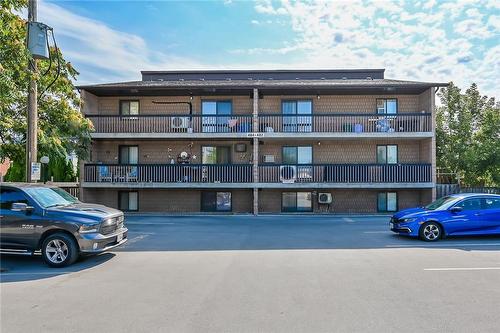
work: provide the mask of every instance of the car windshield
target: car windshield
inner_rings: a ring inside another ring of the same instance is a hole
[[[56,187],[52,188],[50,188],[50,189],[63,197],[63,198],[72,203],[76,203],[80,201],[79,200],[71,195],[66,191],[60,188]]]
[[[427,209],[430,210],[435,210],[448,204],[454,201],[458,198],[450,196],[446,196],[441,198],[440,198],[430,204],[424,207]]]
[[[60,206],[66,206],[71,204],[77,202],[77,199],[68,194],[61,194],[62,189],[38,187],[40,188],[27,188],[23,190],[28,194],[41,206],[45,208]]]

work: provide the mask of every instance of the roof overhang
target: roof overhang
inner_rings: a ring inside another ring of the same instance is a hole
[[[252,96],[254,87],[258,89],[260,95],[355,95],[378,94],[419,94],[433,87],[444,87],[448,85],[447,83],[430,83],[420,85],[414,84],[406,86],[396,85],[373,85],[375,86],[361,85],[323,86],[319,85],[311,86],[304,85],[296,86],[291,85],[271,86],[256,86],[252,85],[242,86],[195,86],[191,87],[187,86],[172,87],[150,86],[87,86],[79,86],[78,89],[87,91],[97,96],[176,96],[191,95],[195,96],[212,95],[247,95]]]

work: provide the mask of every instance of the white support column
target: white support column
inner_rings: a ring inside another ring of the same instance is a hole
[[[259,172],[258,168],[259,152],[259,140],[256,136],[253,139],[253,182],[258,184],[259,180]],[[258,106],[259,96],[258,89],[254,87],[253,92],[253,133],[257,133],[259,124],[258,123]],[[253,214],[258,216],[259,211],[259,207],[258,188],[253,188]]]

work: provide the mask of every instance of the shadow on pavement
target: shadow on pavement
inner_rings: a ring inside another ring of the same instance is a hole
[[[134,216],[128,217],[129,242],[116,251],[212,251],[235,250],[348,249],[420,248],[433,248],[469,250],[500,250],[500,236],[450,237],[435,243],[424,242],[418,239],[396,235],[389,230],[387,217],[373,216],[339,217],[335,216],[240,216],[144,217]]]
[[[0,265],[2,269],[2,273],[0,273],[0,283],[27,281],[43,279],[82,271],[89,269],[102,264],[113,258],[116,255],[112,253],[105,253],[94,256],[83,257],[71,266],[60,268],[51,268],[44,263],[40,255],[29,256],[9,255],[0,255]]]

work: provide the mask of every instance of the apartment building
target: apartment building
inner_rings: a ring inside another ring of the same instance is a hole
[[[309,212],[314,213],[365,213],[388,212],[429,203],[435,196],[435,93],[437,88],[447,84],[384,79],[384,69],[354,70],[249,70],[191,71],[142,71],[142,81],[89,85],[79,87],[83,101],[82,111],[93,124],[94,128],[90,159],[81,163],[81,196],[84,201],[100,203],[127,211],[187,213],[208,212],[249,213]]]

